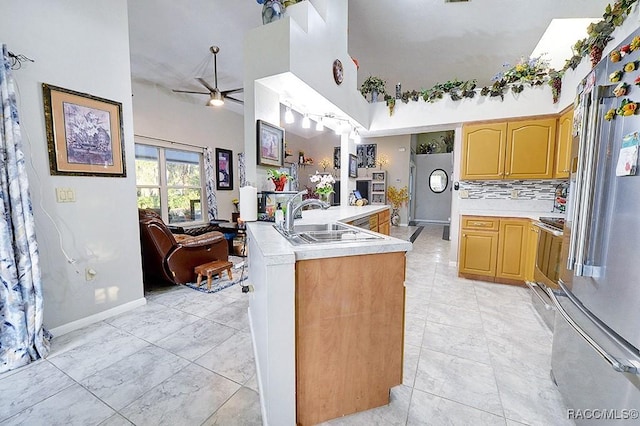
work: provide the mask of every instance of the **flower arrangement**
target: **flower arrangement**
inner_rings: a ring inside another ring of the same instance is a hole
[[[310,176],[310,181],[316,184],[315,193],[325,197],[334,192],[333,189],[333,183],[335,183],[334,177],[330,174],[320,174],[317,170],[314,175]]]
[[[322,170],[326,171],[326,168],[330,166],[332,163],[330,159],[328,158],[323,158],[319,163],[319,165],[324,169]]]
[[[275,190],[280,191],[284,190],[284,186],[286,182],[294,178],[285,171],[281,171],[273,169],[269,169],[267,172],[267,178],[271,180],[274,184],[276,186]]]
[[[236,198],[235,197],[232,201],[232,203],[234,206],[234,212],[237,213],[239,212],[239,200]]]
[[[387,196],[392,205],[393,209],[398,209],[405,205],[408,202],[409,198],[408,190],[407,186],[403,187],[404,188],[398,189],[394,186],[390,186],[387,190]]]

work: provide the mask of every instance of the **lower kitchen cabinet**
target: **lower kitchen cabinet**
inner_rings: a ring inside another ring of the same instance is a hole
[[[378,213],[378,232],[385,235],[389,235],[390,233],[390,213],[389,209],[385,210],[385,211]]]
[[[521,283],[526,279],[530,220],[526,219],[471,216],[462,216],[459,248],[459,275],[470,278],[496,282],[513,283]]]

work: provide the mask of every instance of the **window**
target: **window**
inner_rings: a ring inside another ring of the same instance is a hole
[[[203,204],[207,197],[203,197],[204,189],[203,156],[201,152],[180,150],[158,146],[147,145],[136,143],[135,148],[136,182],[138,207],[155,210],[165,222],[170,224],[203,221],[203,212],[207,210]]]

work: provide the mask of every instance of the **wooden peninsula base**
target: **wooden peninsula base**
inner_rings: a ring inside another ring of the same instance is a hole
[[[401,384],[403,368],[405,253],[386,253],[296,261],[295,319],[296,355],[296,408],[298,425],[309,425],[387,404],[391,387]]]

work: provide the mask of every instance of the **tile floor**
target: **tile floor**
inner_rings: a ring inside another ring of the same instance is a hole
[[[248,299],[235,286],[218,293],[206,294],[178,287],[147,293],[148,305],[55,339],[49,357],[23,368],[0,375],[0,425],[261,425],[260,406],[247,315]],[[524,288],[484,283],[457,278],[455,268],[448,265],[449,242],[442,240],[442,226],[426,226],[415,242],[413,251],[408,254],[404,377],[403,384],[392,389],[390,405],[326,422],[327,425],[569,425],[559,394],[549,379],[551,335],[533,311],[528,292]],[[408,239],[416,228],[392,228],[396,237]]]

